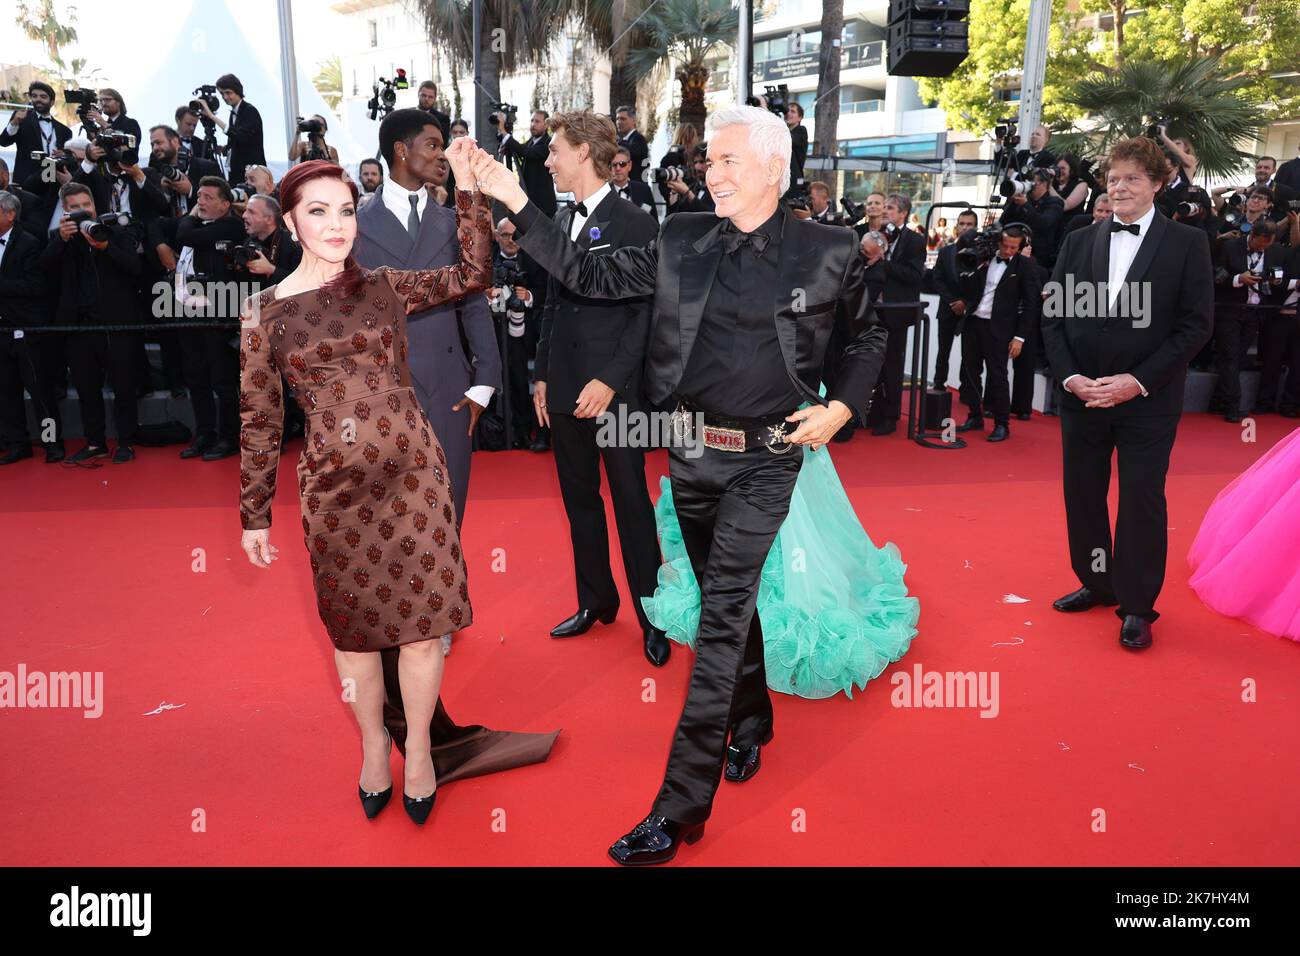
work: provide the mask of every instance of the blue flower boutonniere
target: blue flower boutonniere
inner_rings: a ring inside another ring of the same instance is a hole
[[[594,226],[589,229],[588,234],[592,240],[599,240],[601,236],[601,232],[599,227]]]

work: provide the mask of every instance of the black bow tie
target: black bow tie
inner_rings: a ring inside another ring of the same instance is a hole
[[[1012,258],[1003,258],[999,256],[995,256],[995,262],[1005,265],[1009,265],[1013,260]]]
[[[1136,236],[1140,236],[1140,223],[1124,224],[1117,221],[1112,221],[1110,228],[1111,233],[1123,231],[1129,232]]]
[[[589,216],[587,208],[583,202],[568,201],[567,205],[569,209],[575,211],[585,217]]]
[[[770,238],[766,233],[756,231],[748,233],[740,231],[729,218],[722,226],[721,236],[725,250],[728,254],[733,253],[744,244],[750,244],[754,250],[756,255],[762,255]]]

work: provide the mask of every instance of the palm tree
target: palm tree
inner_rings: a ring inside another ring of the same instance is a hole
[[[706,113],[705,92],[709,74],[705,60],[717,45],[735,44],[739,15],[730,0],[661,0],[648,9],[639,22],[645,33],[644,44],[627,52],[628,69],[637,81],[674,60],[677,64],[675,76],[681,87],[680,123],[692,123],[703,136]]]
[[[69,69],[62,58],[61,48],[77,41],[78,37],[74,24],[78,21],[74,8],[67,9],[67,26],[60,22],[53,0],[40,0],[31,8],[26,3],[19,3],[17,21],[27,38],[44,44],[49,58],[61,71]]]
[[[479,116],[475,116],[472,130],[482,145],[490,149],[493,145],[486,139],[488,103],[500,101],[500,77],[541,63],[562,23],[571,0],[481,0],[482,45],[479,54],[482,82]],[[452,72],[468,71],[472,63],[472,9],[469,0],[416,0],[415,5],[424,18],[428,35],[448,52]]]
[[[312,80],[313,85],[321,95],[331,109],[337,109],[338,104],[342,97],[342,78],[341,59],[337,54],[327,59],[318,63],[318,71]]]
[[[645,9],[654,0],[570,0],[569,12],[591,36],[598,48],[604,51],[610,60],[611,68],[609,87],[609,99],[611,111],[622,105],[635,105],[637,96],[637,79],[627,65],[628,51],[642,45],[646,39],[640,19]]]
[[[1228,176],[1240,169],[1250,154],[1237,147],[1252,141],[1264,125],[1264,115],[1238,93],[1249,83],[1249,77],[1226,77],[1219,72],[1218,58],[1198,58],[1171,63],[1125,61],[1110,72],[1090,74],[1080,79],[1063,100],[1086,116],[1085,127],[1076,126],[1053,137],[1053,149],[1077,154],[1104,154],[1112,145],[1128,137],[1143,135],[1152,124],[1166,120],[1172,135],[1183,135],[1195,149],[1199,171],[1210,177]]]

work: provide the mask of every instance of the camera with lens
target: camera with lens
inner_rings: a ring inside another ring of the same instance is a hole
[[[74,157],[60,149],[48,153],[41,151],[32,151],[29,155],[30,159],[45,167],[46,162],[51,163],[56,171],[61,171],[71,175],[75,174],[78,164]]]
[[[992,261],[999,249],[1004,229],[1000,223],[994,223],[973,235],[967,244],[958,249],[955,255],[960,277],[966,278],[972,275],[980,268]]]
[[[788,87],[785,83],[776,86],[766,85],[762,98],[755,96],[748,97],[745,102],[748,105],[764,108],[783,118],[788,110],[789,98]]]
[[[166,181],[175,182],[187,176],[190,164],[191,154],[185,149],[178,151],[176,164],[163,164],[157,167],[162,179]]]
[[[785,201],[791,210],[809,210],[811,206],[811,196],[806,193],[792,196]]]
[[[682,166],[672,165],[668,166],[648,169],[645,174],[645,182],[650,183],[665,184],[671,182],[688,180],[686,172]]]
[[[306,133],[310,135],[322,135],[324,132],[323,124],[318,120],[314,119],[305,119],[302,117],[297,117],[297,132],[301,134]]]
[[[366,107],[369,112],[369,118],[373,121],[381,114],[385,116],[395,108],[396,100],[396,88],[407,88],[404,75],[398,75],[401,82],[400,87],[396,80],[390,80],[382,77],[372,86],[373,94]],[[398,73],[404,74],[403,70]]]
[[[86,211],[79,210],[68,214],[68,218],[77,223],[81,233],[89,239],[97,241],[106,241],[116,232],[127,229],[133,225],[134,221],[128,213],[106,213],[98,216]]]
[[[106,164],[120,164],[123,150],[131,150],[137,146],[136,136],[111,129],[102,130],[94,134],[92,142],[106,152],[102,162]]]
[[[98,107],[98,92],[93,89],[82,88],[65,90],[64,94],[66,103],[77,105],[79,115],[82,111]]]
[[[260,241],[252,237],[248,237],[244,241],[236,243],[229,240],[223,240],[215,242],[215,248],[219,251],[223,252],[226,265],[231,269],[247,271],[249,263],[260,255],[264,255],[265,247]]]
[[[501,131],[506,135],[512,134],[518,110],[517,106],[502,102],[490,102],[489,107],[489,115],[488,120],[491,126],[503,126]],[[501,122],[504,117],[504,123]]]
[[[865,204],[856,204],[849,196],[842,196],[840,202],[843,209],[844,209],[847,225],[852,225],[866,217]]]
[[[189,102],[189,108],[198,114],[205,123],[210,123],[201,108],[201,104],[206,105],[210,111],[215,113],[219,107],[219,101],[216,87],[212,85],[203,85],[194,89],[191,96],[196,97]]]
[[[258,193],[257,189],[251,182],[246,181],[231,188],[232,198],[232,204],[239,204],[246,203],[250,198]]]
[[[509,312],[523,312],[526,307],[525,303],[515,292],[515,287],[525,285],[527,280],[525,272],[521,269],[516,261],[509,261],[503,260],[494,266],[492,283],[493,287],[503,289],[505,294],[505,309]]]

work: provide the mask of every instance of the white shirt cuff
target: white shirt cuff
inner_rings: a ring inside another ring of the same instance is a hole
[[[1025,341],[1024,337],[1016,336],[1014,336],[1012,340],[1024,343]]]
[[[526,298],[523,299],[526,308],[532,308],[534,303],[533,295],[531,290],[526,290]]]
[[[7,126],[5,132],[9,135],[15,135],[18,131],[19,128],[17,124],[11,121]]]
[[[1235,288],[1241,288],[1243,284],[1241,280],[1241,276],[1242,275],[1238,274],[1233,276],[1232,285]]]
[[[1075,373],[1067,376],[1061,383],[1063,388],[1068,392],[1068,382],[1075,377],[1079,377],[1079,373]]]
[[[490,402],[495,390],[492,386],[480,385],[475,385],[466,390],[465,395],[477,404],[485,408]]]
[[[88,159],[83,159],[81,166],[82,170],[87,173],[91,173],[95,171],[96,166]]]
[[[1141,382],[1134,377],[1135,382],[1139,385],[1140,390],[1143,397],[1148,397],[1149,395],[1147,389],[1143,386]]]

